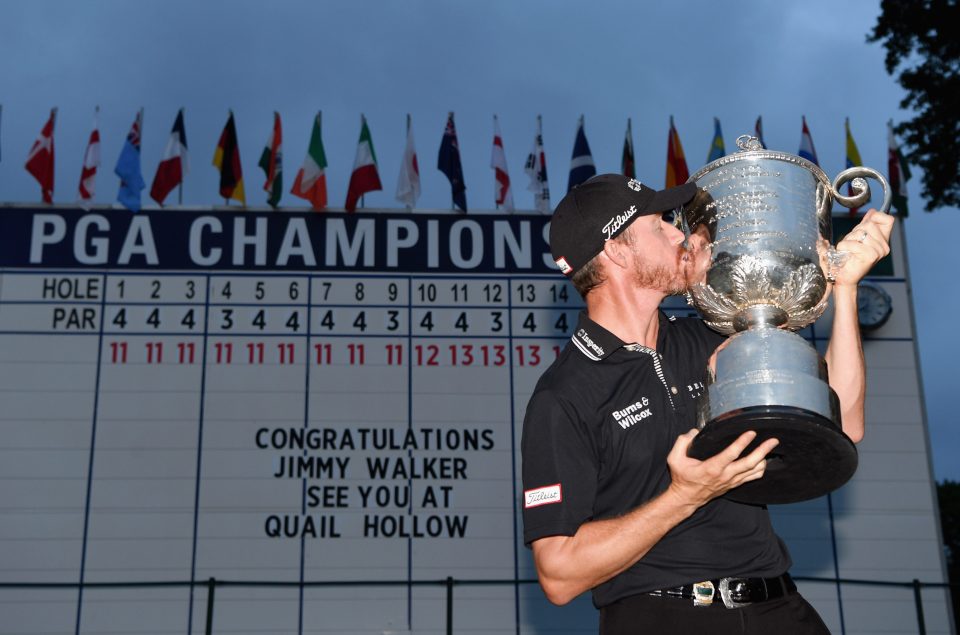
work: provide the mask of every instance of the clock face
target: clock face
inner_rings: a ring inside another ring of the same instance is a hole
[[[861,328],[867,330],[879,328],[887,321],[892,311],[892,300],[883,288],[874,283],[863,281],[858,286],[858,297],[857,301],[858,319]]]

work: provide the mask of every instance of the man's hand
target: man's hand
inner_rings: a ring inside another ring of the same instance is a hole
[[[672,492],[685,504],[699,507],[711,500],[742,484],[762,477],[766,466],[765,458],[779,443],[777,439],[768,439],[743,458],[738,458],[756,437],[756,431],[745,432],[726,448],[707,460],[701,461],[687,456],[688,448],[700,430],[692,429],[678,438],[666,460],[672,475],[672,482],[667,491]]]
[[[889,240],[895,220],[893,216],[871,209],[864,216],[861,222],[846,235],[836,246],[837,251],[848,254],[843,265],[834,269],[835,286],[855,286],[864,277],[874,264],[889,253]]]
[[[704,503],[743,483],[763,476],[766,455],[779,443],[774,439],[767,440],[741,460],[737,458],[757,436],[755,432],[746,432],[717,455],[705,461],[700,461],[687,456],[687,450],[698,431],[692,430],[678,437],[667,459],[673,481],[666,491],[627,513],[611,518],[582,523],[574,536],[558,535],[541,538],[532,543],[535,564],[541,584],[549,600],[556,604],[565,604],[581,593],[602,583],[621,573],[638,561],[674,527],[688,518]]]

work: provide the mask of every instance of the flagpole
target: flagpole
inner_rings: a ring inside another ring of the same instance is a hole
[[[456,205],[451,187],[451,211],[456,211]],[[453,111],[448,111],[448,119],[452,125],[454,115]]]
[[[406,125],[407,141],[404,142],[406,144],[410,137],[412,122],[411,114],[407,112],[406,119]],[[405,204],[406,211],[412,211],[413,207],[412,204]],[[403,158],[405,164],[407,159],[406,152],[405,150]],[[405,168],[411,167],[405,165]],[[409,180],[409,174],[408,177]]]
[[[365,208],[365,193],[360,195],[360,208],[363,209]],[[363,128],[365,125],[365,117],[363,113],[361,113],[361,139],[362,137]],[[356,166],[353,168],[356,169]],[[352,181],[352,176],[351,179]]]
[[[496,134],[497,128],[498,118],[496,114],[493,115],[494,127],[494,136],[495,134],[494,143],[496,140]],[[495,210],[500,210],[500,204],[496,200],[496,194],[495,197]],[[495,183],[496,181],[496,170],[495,172]],[[495,194],[497,191],[495,188]]]
[[[183,169],[184,165],[183,161],[183,157],[181,155],[180,160],[181,172],[181,176],[180,181],[178,185],[178,206],[182,207],[183,203],[183,186],[184,176]],[[182,115],[184,109],[182,106],[179,111],[178,115]],[[179,139],[178,142],[179,145]]]
[[[543,152],[542,133],[542,115],[538,113],[537,120],[537,145],[534,151]],[[544,189],[544,185],[541,181],[539,190],[537,194],[536,209],[542,213],[543,213],[542,205]],[[537,177],[538,181],[540,180],[540,176],[538,172]],[[541,164],[540,168],[542,171],[543,167]]]
[[[137,152],[141,155],[140,160],[141,167],[140,165],[141,181],[142,179],[142,146],[144,130],[144,108],[145,107],[141,106],[138,116],[139,124],[139,131],[140,139],[139,141],[141,148],[141,150]],[[141,200],[142,193],[140,192],[137,194],[140,207],[142,210],[142,198]]]

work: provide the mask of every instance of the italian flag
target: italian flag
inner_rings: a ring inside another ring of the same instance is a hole
[[[324,170],[327,166],[321,135],[321,115],[319,111],[315,118],[308,150],[302,166],[296,176],[291,192],[295,196],[310,201],[314,210],[321,211],[327,207],[327,193],[326,178]]]
[[[359,198],[368,192],[382,190],[382,186],[378,175],[376,158],[370,132],[365,119],[361,114],[362,127],[355,159],[353,170],[349,184],[345,207],[348,212],[354,212]]]

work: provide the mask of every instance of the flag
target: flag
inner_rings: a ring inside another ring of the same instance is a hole
[[[54,185],[54,140],[53,136],[57,109],[52,108],[48,119],[39,136],[31,147],[24,167],[40,184],[42,192],[42,198],[44,203],[52,204]]]
[[[178,185],[182,185],[183,179],[189,170],[188,151],[182,107],[178,112],[162,157],[157,169],[151,188],[150,197],[161,205],[169,193]]]
[[[670,127],[668,135],[668,146],[665,185],[666,188],[674,187],[685,183],[689,178],[689,173],[682,146],[678,133],[674,125],[673,117],[671,115],[670,120]]]
[[[282,193],[282,129],[280,115],[275,110],[273,126],[258,164],[264,171],[266,179],[263,188],[269,195],[267,203],[276,210]]]
[[[318,112],[315,118],[308,150],[303,163],[295,178],[291,194],[309,201],[315,211],[321,211],[327,207],[327,191],[325,170],[327,166],[321,133],[321,112]]]
[[[514,212],[514,205],[509,175],[498,117],[494,114],[494,135],[490,166],[495,172],[495,204],[498,208],[502,207],[509,212]]]
[[[87,210],[91,209],[95,192],[95,183],[96,175],[100,162],[100,140],[98,124],[99,105],[95,110],[94,124],[84,155],[79,185],[79,196],[78,201],[81,208]]]
[[[581,115],[578,125],[571,161],[571,166],[568,181],[568,192],[575,186],[581,184],[596,174],[596,169],[584,131],[584,116]]]
[[[906,217],[908,213],[908,195],[906,183],[911,177],[909,166],[902,154],[895,138],[892,121],[888,121],[888,178],[892,193],[892,205],[902,217]]]
[[[845,118],[846,147],[846,168],[850,168],[862,165],[862,161],[857,147],[851,132],[849,122],[849,118]],[[848,196],[853,196],[855,192],[851,182],[848,186]],[[850,215],[859,213],[859,207],[849,208]]]
[[[721,130],[721,125],[718,118],[714,116],[714,136],[710,148],[706,162],[709,163],[723,157],[726,153]]]
[[[802,117],[802,131],[800,147],[798,152],[799,156],[819,166],[811,135],[804,117]]]
[[[438,156],[437,168],[446,175],[450,183],[452,191],[452,199],[454,206],[460,208],[463,212],[467,211],[465,191],[466,187],[464,181],[460,156],[454,121],[454,113],[449,112]]]
[[[117,200],[128,209],[134,212],[141,211],[141,191],[146,187],[141,172],[140,152],[143,110],[141,107],[127,136],[114,170],[115,174],[121,179]]]
[[[542,138],[542,117],[538,115],[537,120],[537,131],[532,148],[526,160],[524,169],[530,180],[527,189],[533,192],[535,208],[544,214],[551,214],[547,169]]]
[[[220,172],[219,194],[225,199],[233,199],[246,206],[241,164],[234,117],[231,109],[224,128],[219,139],[212,163]]]
[[[395,198],[409,209],[413,208],[421,193],[419,169],[412,128],[411,116],[407,113],[406,124],[406,142],[399,175]]]
[[[755,137],[759,140],[761,147],[765,149],[767,147],[763,135],[762,122],[762,118],[758,115],[755,125]]]
[[[628,118],[626,133],[623,150],[621,164],[621,174],[632,179],[636,179],[634,152],[632,138],[632,130],[631,119]]]
[[[344,208],[349,212],[355,211],[357,202],[365,193],[373,191],[382,190],[382,186],[379,177],[376,158],[371,136],[365,117],[361,115],[362,126],[353,169],[349,183],[347,196]]]

